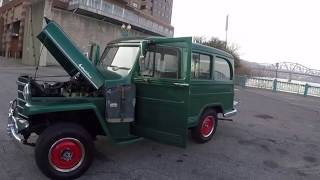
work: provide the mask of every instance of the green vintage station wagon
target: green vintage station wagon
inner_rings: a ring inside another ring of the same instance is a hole
[[[218,120],[218,114],[228,118],[236,113],[234,106],[234,66],[233,57],[225,52],[212,48],[192,43],[192,38],[170,38],[156,37],[121,39],[108,43],[101,57],[97,49],[94,58],[87,59],[58,24],[46,18],[48,24],[37,37],[70,76],[70,80],[62,82],[52,81],[43,81],[35,76],[23,75],[18,78],[18,97],[10,103],[8,123],[8,133],[18,141],[24,144],[35,146],[35,159],[39,168],[46,176],[56,179],[69,179],[79,177],[88,169],[93,159],[94,146],[93,141],[97,135],[108,136],[112,144],[122,144],[134,142],[142,138],[148,138],[160,142],[182,147],[186,147],[187,134],[190,130],[195,142],[202,143],[209,141],[217,130]],[[28,138],[33,133],[40,135],[35,143],[29,142]]]

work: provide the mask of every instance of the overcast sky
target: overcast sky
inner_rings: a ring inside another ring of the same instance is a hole
[[[229,25],[228,38],[229,42],[237,44],[240,48],[239,52],[242,59],[263,63],[271,63],[287,61],[299,63],[311,68],[320,69],[320,1],[314,0],[219,0],[174,0],[172,21],[172,25],[175,27],[175,37],[188,36],[194,36],[217,37],[223,40],[225,39],[225,19],[227,14],[229,14]]]

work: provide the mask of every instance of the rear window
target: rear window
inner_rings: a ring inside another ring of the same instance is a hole
[[[214,69],[214,74],[215,80],[230,80],[231,78],[231,72],[229,64],[226,59],[221,58],[217,57],[215,58]]]

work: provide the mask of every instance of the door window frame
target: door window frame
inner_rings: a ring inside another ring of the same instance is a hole
[[[234,79],[234,70],[233,66],[230,61],[227,58],[217,55],[214,56],[213,67],[213,80],[215,81],[224,82],[233,81]],[[222,59],[227,62],[229,68],[230,74],[230,78],[227,80],[216,79],[215,75],[214,71],[215,73],[215,63],[217,58]]]
[[[203,81],[214,80],[214,62],[215,56],[212,54],[204,52],[198,51],[193,51],[191,52],[190,65],[190,80],[193,81]],[[210,58],[210,78],[208,79],[202,79],[193,77],[192,71],[193,55],[194,54],[198,54],[199,56],[199,63],[200,61],[199,66],[201,62],[200,56],[202,55],[209,56]]]
[[[155,77],[155,72],[156,66],[155,61],[156,61],[155,57],[156,55],[156,51],[152,51],[150,52],[154,52],[153,59],[153,69],[152,76],[146,75],[142,75],[140,71],[140,59],[138,59],[138,61],[137,65],[139,66],[137,76],[138,74],[138,77],[149,80],[158,81],[185,81],[187,78],[188,72],[184,70],[184,64],[182,63],[188,63],[188,52],[187,57],[183,57],[185,56],[183,51],[184,51],[183,49],[188,47],[184,47],[169,45],[176,42],[167,42],[165,43],[157,43],[155,44],[156,48],[158,47],[163,48],[161,47],[168,48],[172,48],[175,50],[177,50],[179,59],[178,60],[178,78],[157,77]],[[183,73],[187,73],[185,74],[183,76]]]

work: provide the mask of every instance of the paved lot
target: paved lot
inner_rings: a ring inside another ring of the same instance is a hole
[[[224,121],[219,122],[218,130],[212,141],[206,144],[197,145],[189,137],[188,147],[184,149],[164,145],[148,140],[144,140],[134,144],[123,146],[112,146],[106,143],[104,138],[100,139],[96,142],[95,161],[90,169],[81,179],[166,179],[234,179],[238,180],[259,179],[267,180],[272,179],[290,180],[299,179],[320,179],[320,98],[305,97],[282,93],[273,93],[268,91],[253,89],[240,89],[235,92],[240,103],[239,114],[234,117],[234,122]],[[11,64],[4,64],[0,63],[0,120],[0,179],[46,179],[36,167],[33,148],[15,143],[6,135],[6,124],[8,101],[16,96],[16,86],[15,81],[19,73],[33,73],[33,67],[16,66]],[[59,68],[52,67],[39,69],[39,75],[48,74],[64,74]]]

